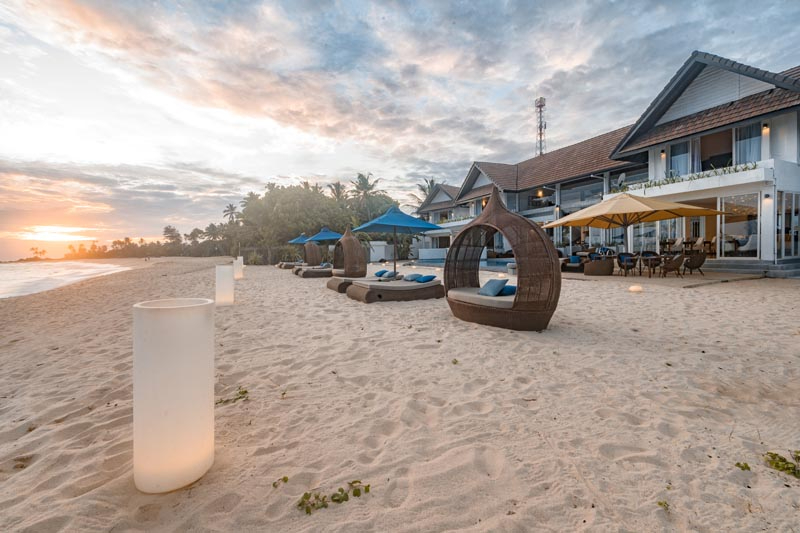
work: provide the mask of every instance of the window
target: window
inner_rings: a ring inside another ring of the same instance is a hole
[[[604,189],[603,180],[595,179],[578,182],[566,185],[562,185],[561,190],[560,202],[561,208],[567,210],[562,216],[599,202],[602,200]]]
[[[735,154],[736,158],[736,165],[756,162],[761,160],[761,130],[760,123],[756,122],[748,125],[736,128]]]
[[[682,142],[670,145],[669,158],[669,170],[670,176],[679,176],[689,174],[689,165],[690,161],[689,156],[689,142]]]
[[[554,190],[541,188],[536,190],[531,194],[528,195],[527,200],[527,208],[531,209],[554,206],[555,204]]]

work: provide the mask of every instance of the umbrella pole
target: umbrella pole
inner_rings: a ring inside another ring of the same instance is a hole
[[[394,261],[394,267],[393,269],[396,274],[397,272],[397,256],[398,252],[397,245],[397,229],[395,225],[394,228],[394,255],[393,253]]]
[[[629,247],[628,226],[622,226],[623,230],[623,237],[625,252],[630,252]]]

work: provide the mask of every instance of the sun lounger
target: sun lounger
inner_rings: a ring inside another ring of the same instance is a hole
[[[333,276],[327,283],[327,288],[328,288],[342,294],[346,293],[348,287],[355,281],[373,281],[377,282],[378,278],[374,276],[358,277],[346,277],[346,276],[337,274],[336,268],[333,272]]]
[[[276,265],[276,266],[281,269],[292,269],[295,267],[299,266],[303,266],[303,262],[281,262]]]
[[[486,296],[478,294],[480,287],[459,287],[448,290],[447,294],[448,298],[465,303],[501,309],[511,309],[514,303],[515,295],[501,296]]]
[[[376,281],[354,280],[346,290],[348,297],[366,303],[372,303],[380,301],[407,301],[436,298],[442,298],[445,294],[444,287],[439,279],[424,283],[419,283],[415,281],[392,281],[388,282]]]
[[[332,268],[312,267],[301,267],[294,273],[298,276],[304,278],[313,278],[332,277]]]

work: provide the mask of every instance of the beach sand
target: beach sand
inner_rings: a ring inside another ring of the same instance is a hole
[[[157,259],[149,268],[131,270],[24,297],[0,300],[0,530],[7,531],[567,531],[796,531],[800,522],[800,480],[765,467],[762,453],[800,448],[800,281],[757,279],[682,289],[679,284],[634,279],[565,279],[557,312],[544,333],[506,331],[455,320],[443,300],[364,305],[325,288],[326,279],[302,279],[272,267],[249,267],[236,288],[236,306],[216,309],[217,398],[231,398],[240,386],[249,390],[249,400],[216,407],[216,464],[194,485],[165,495],[146,495],[135,490],[132,475],[132,305],[138,301],[169,297],[214,297],[214,266],[224,259]],[[370,494],[305,516],[294,505],[303,492],[315,489],[329,494],[355,478],[372,485]],[[634,281],[645,286],[640,295],[626,291]],[[272,486],[283,475],[290,482]],[[747,461],[750,472],[735,467]]]

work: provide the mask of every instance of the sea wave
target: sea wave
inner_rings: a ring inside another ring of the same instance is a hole
[[[58,262],[46,262],[14,263],[0,264],[0,298],[5,298],[26,295],[53,289],[83,280],[127,270],[131,268],[119,265],[104,263],[91,263],[75,261],[60,261]]]

